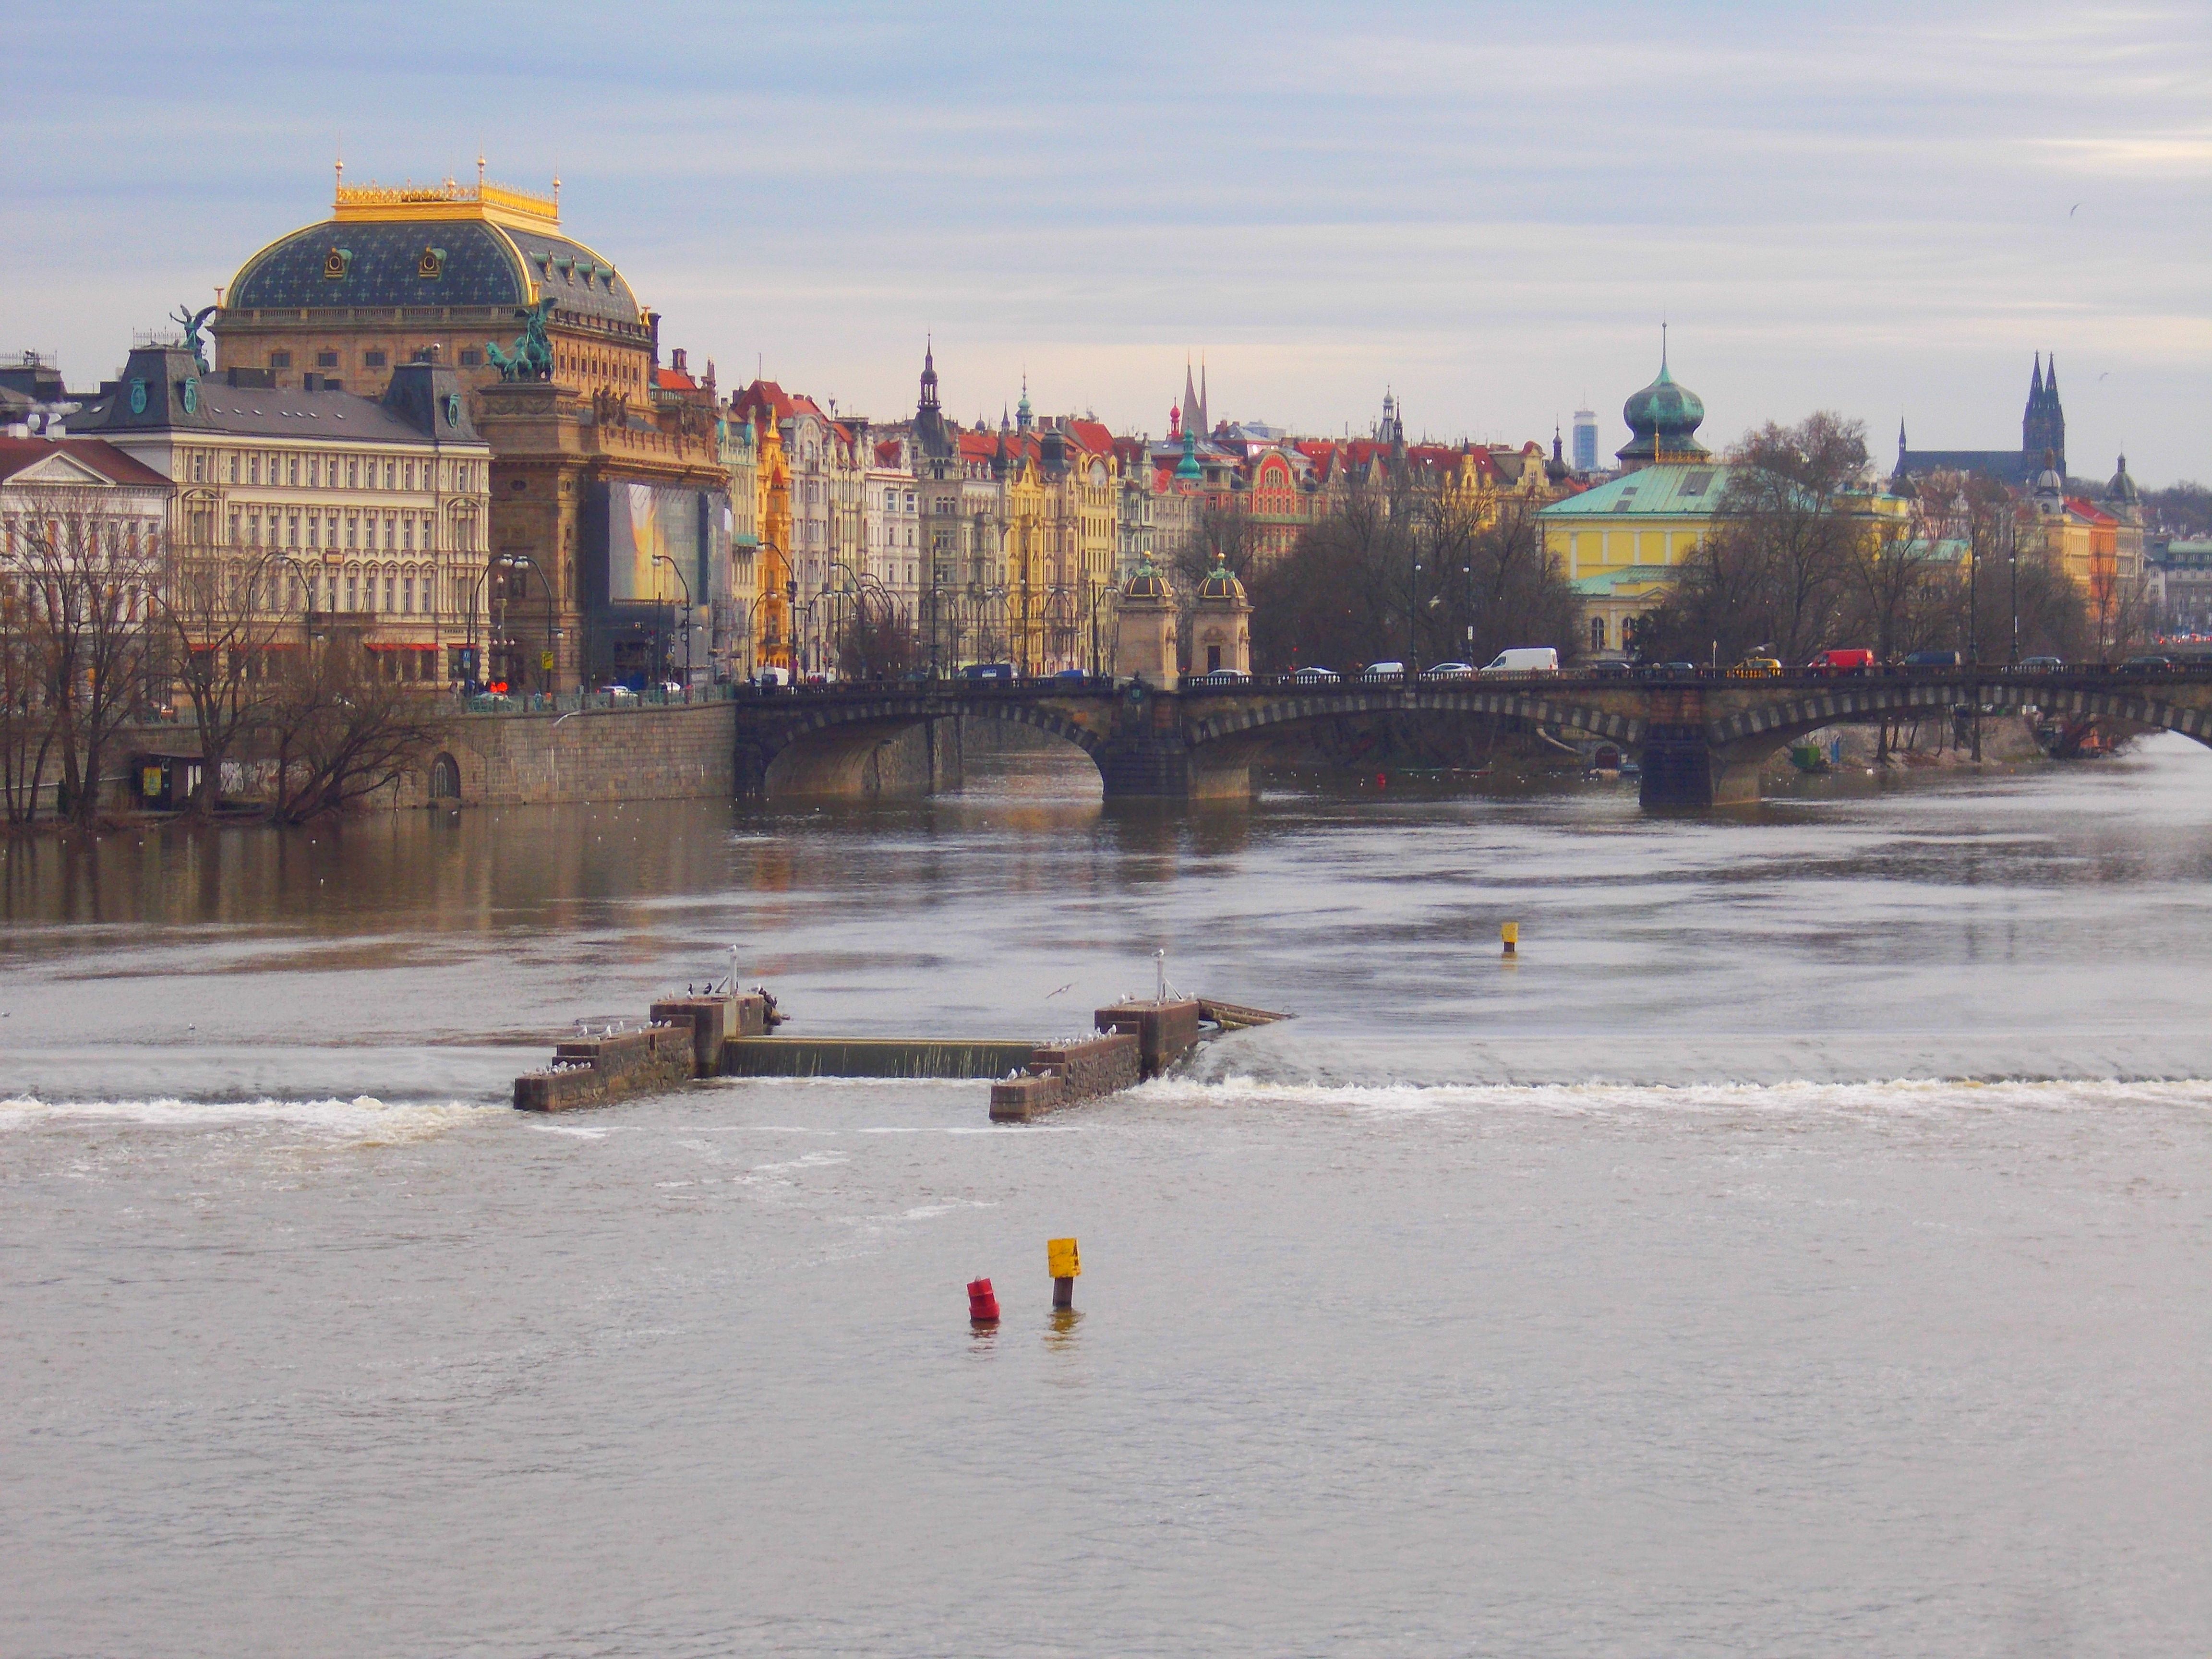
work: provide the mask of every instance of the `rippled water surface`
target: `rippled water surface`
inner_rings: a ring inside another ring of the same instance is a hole
[[[2205,1652],[2212,1626],[2212,754],[2167,738],[2120,762],[1975,779],[1823,784],[1749,814],[1655,822],[1612,785],[1481,797],[1421,786],[1273,793],[1248,810],[1106,810],[1083,774],[1022,757],[957,797],[911,806],[757,811],[703,805],[405,816],[303,835],[154,831],[85,852],[18,843],[0,869],[0,1654],[2136,1654]],[[507,1082],[577,1018],[635,1015],[653,993],[723,971],[732,946],[809,1031],[1056,1036],[1152,975],[1299,1017],[1212,1046],[1183,1074],[1032,1127],[991,1128],[975,1085],[742,1082],[548,1121],[507,1109]],[[1054,1320],[1043,1240],[1081,1237],[1078,1312]],[[961,1282],[994,1276],[1005,1322],[972,1334]]]

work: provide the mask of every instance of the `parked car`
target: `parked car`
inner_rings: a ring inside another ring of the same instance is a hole
[[[1637,665],[1626,660],[1605,659],[1590,664],[1586,672],[1592,678],[1607,679],[1632,678],[1637,671]]]
[[[1335,684],[1340,682],[1340,677],[1330,669],[1316,665],[1296,669],[1290,677],[1295,682],[1307,684]]]
[[[2172,673],[2176,671],[2177,665],[2172,659],[2158,654],[2142,654],[2130,658],[2119,665],[2119,672],[2134,675]]]
[[[1807,665],[1807,673],[1821,677],[1863,676],[1876,667],[1876,654],[1869,648],[1850,647],[1825,651],[1816,655]]]
[[[1056,683],[1073,684],[1082,684],[1091,678],[1085,670],[1079,668],[1069,668],[1060,671],[1052,677]]]
[[[1406,673],[1405,665],[1401,661],[1388,660],[1370,664],[1360,677],[1367,680],[1388,680],[1402,679]]]
[[[2047,674],[2063,672],[2065,665],[2063,659],[2056,656],[2037,655],[2022,659],[2016,665],[2014,672],[2022,674]]]
[[[626,684],[611,684],[599,687],[600,693],[617,703],[635,700],[636,693]]]
[[[1901,659],[1898,665],[1905,671],[1955,671],[1962,665],[1963,657],[1957,650],[1923,650],[1908,653]]]
[[[1015,665],[1009,662],[968,664],[962,671],[963,678],[975,681],[1012,681],[1019,677]]]
[[[1191,683],[1201,686],[1224,686],[1242,684],[1249,682],[1251,676],[1240,671],[1229,668],[1217,668],[1193,677]]]
[[[1456,679],[1474,677],[1475,671],[1472,665],[1465,662],[1452,661],[1437,664],[1422,672],[1420,678],[1429,681]]]
[[[1696,678],[1699,672],[1697,664],[1686,660],[1674,660],[1643,665],[1640,672],[1644,678]]]
[[[1540,674],[1557,674],[1559,671],[1559,653],[1553,647],[1508,647],[1478,672],[1485,675]]]
[[[1728,671],[1729,678],[1753,679],[1778,678],[1784,673],[1783,665],[1779,659],[1770,656],[1749,655],[1739,661]]]

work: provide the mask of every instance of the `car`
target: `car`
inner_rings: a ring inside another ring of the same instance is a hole
[[[1402,679],[1406,674],[1406,666],[1401,661],[1387,660],[1370,664],[1360,677],[1364,680],[1384,680]]]
[[[1641,670],[1643,678],[1695,678],[1699,672],[1697,664],[1686,660],[1674,660],[1643,665]]]
[[[1738,679],[1752,679],[1779,678],[1784,671],[1779,659],[1770,656],[1751,655],[1741,659],[1728,671],[1729,678]]]
[[[2155,654],[2141,654],[2128,659],[2119,665],[2119,672],[2134,675],[2169,673],[2176,671],[2177,665],[2172,659]]]
[[[672,680],[667,680],[661,683],[659,689],[664,696],[683,696],[684,687],[682,683]]]
[[[1507,647],[1478,672],[1485,675],[1539,674],[1557,675],[1559,666],[1559,653],[1555,647]]]
[[[2037,655],[2022,659],[2012,672],[2021,674],[2047,674],[2063,672],[2065,665],[2063,659],[2056,656]]]
[[[1878,663],[1875,654],[1871,649],[1861,647],[1828,649],[1817,654],[1806,666],[1808,674],[1822,677],[1863,676],[1871,672]]]
[[[1054,682],[1071,684],[1082,684],[1091,678],[1085,670],[1079,668],[1068,668],[1058,672],[1052,677]]]
[[[1955,650],[1923,650],[1909,653],[1900,659],[1897,665],[1905,671],[1955,671],[1962,665],[1963,659],[1960,653]]]
[[[611,684],[599,687],[599,692],[615,702],[635,700],[637,693],[626,684]]]
[[[1589,664],[1587,672],[1590,678],[1605,679],[1632,678],[1637,671],[1637,665],[1627,661],[1616,659],[1604,659]]]
[[[1294,682],[1304,684],[1335,684],[1340,682],[1340,677],[1330,669],[1316,665],[1296,669],[1290,677]]]
[[[985,681],[1012,681],[1019,677],[1016,665],[1009,662],[971,663],[962,669],[962,676],[969,680]]]
[[[755,678],[755,683],[762,690],[771,690],[790,687],[792,678],[789,669],[780,666],[763,666],[757,670]]]
[[[1475,672],[1472,665],[1465,662],[1451,661],[1434,665],[1421,672],[1420,678],[1430,681],[1455,679],[1473,677]]]
[[[1231,668],[1217,668],[1193,677],[1190,683],[1202,686],[1231,686],[1248,683],[1251,678],[1249,674]]]

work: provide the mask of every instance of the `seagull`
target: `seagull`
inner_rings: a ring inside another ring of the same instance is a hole
[[[2082,204],[2077,201],[2069,210],[2069,217],[2072,218],[2078,210],[2079,206]]]
[[[2109,377],[2109,371],[2099,374],[2098,378],[2100,381]]]
[[[1073,988],[1074,981],[1071,981],[1059,988],[1047,996],[1044,1000],[1049,1000],[1060,994],[1066,991]]]

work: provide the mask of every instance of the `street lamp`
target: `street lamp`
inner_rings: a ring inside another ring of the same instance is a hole
[[[543,668],[545,691],[550,696],[554,691],[554,666],[556,660],[555,617],[556,601],[550,579],[527,554],[508,554],[501,556],[495,562],[510,570],[528,569],[538,576],[547,599],[546,622],[547,646]]]
[[[668,555],[657,553],[653,556],[653,563],[665,563],[676,574],[684,589],[685,606],[684,629],[686,670],[684,690],[686,702],[690,702],[691,689],[693,623],[690,591],[688,581],[677,561]],[[665,678],[666,665],[665,645],[660,653],[662,672]]]

